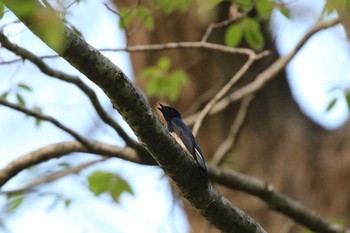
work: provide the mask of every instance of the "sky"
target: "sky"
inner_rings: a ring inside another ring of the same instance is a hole
[[[5,219],[10,233],[32,232],[38,233],[51,232],[126,232],[188,232],[188,224],[179,202],[171,198],[169,184],[160,169],[138,165],[116,159],[88,168],[82,172],[83,176],[72,175],[40,189],[48,193],[59,193],[74,200],[67,209],[62,202],[52,205],[56,197],[48,195],[38,198],[31,194],[16,213]],[[330,129],[338,127],[348,119],[348,112],[345,101],[340,91],[329,91],[333,87],[345,83],[349,76],[349,56],[344,31],[338,26],[314,36],[290,63],[287,68],[293,94],[303,110],[314,120],[323,126]],[[26,83],[32,87],[33,93],[22,92],[29,106],[42,106],[44,113],[54,116],[80,133],[108,143],[123,146],[123,143],[115,132],[101,123],[86,97],[74,87],[42,75],[29,61],[21,65],[0,66],[1,79],[0,86],[0,93],[9,88],[15,91],[17,83]],[[36,127],[33,119],[0,106],[0,168],[29,151],[56,142],[73,139],[48,123]],[[73,15],[69,16],[69,21],[82,31],[85,39],[95,48],[121,47],[125,44],[123,32],[118,29],[117,17],[106,9],[100,1],[87,0],[72,9]],[[302,0],[293,1],[288,5],[292,11],[292,19],[287,19],[277,12],[273,14],[272,28],[280,54],[285,55],[291,50],[320,14],[324,1]],[[135,195],[123,194],[119,204],[114,204],[106,195],[95,199],[86,186],[86,181],[83,177],[95,170],[107,170],[119,174],[130,183]],[[65,162],[75,165],[96,158],[91,155],[74,154],[70,156],[44,163],[29,171],[22,172],[5,186],[7,190],[20,187],[36,177],[42,176],[51,172],[52,166]],[[53,52],[20,25],[20,23],[5,29],[6,34],[11,36],[12,41],[40,55],[52,54]],[[133,77],[127,53],[106,53],[106,55],[126,73],[128,77]],[[96,91],[102,104],[123,126],[131,135],[131,131],[111,107],[110,102],[98,88],[88,81],[89,85]],[[75,74],[84,79],[76,70],[60,59],[44,60],[51,66],[71,74]],[[336,96],[340,99],[330,112],[325,111],[330,100]],[[1,48],[0,59],[9,60],[14,58],[12,54]],[[0,22],[3,25],[15,19],[9,11]],[[0,195],[0,217],[4,199]],[[8,99],[16,102],[14,95]]]
[[[161,169],[152,167],[142,166],[116,159],[113,159],[83,171],[81,176],[72,175],[51,185],[41,187],[44,193],[58,193],[73,200],[71,205],[66,209],[62,201],[52,207],[56,196],[48,195],[35,199],[35,194],[28,196],[16,214],[6,218],[7,228],[11,232],[35,232],[39,233],[50,232],[97,232],[186,232],[189,227],[180,203],[172,198],[170,186]],[[123,146],[124,144],[113,130],[101,123],[86,97],[76,88],[41,74],[31,63],[26,63],[0,67],[1,72],[0,93],[10,88],[15,91],[17,83],[25,83],[33,89],[32,93],[21,91],[29,107],[41,106],[44,113],[55,117],[70,127],[84,135],[109,143]],[[36,127],[33,119],[0,106],[0,168],[29,151],[60,141],[73,140],[67,134],[58,130],[49,123],[42,123],[40,127]],[[120,47],[125,45],[124,36],[118,25],[117,17],[106,9],[100,1],[84,1],[73,9],[74,14],[68,17],[70,22],[80,29],[88,43],[97,48]],[[119,205],[111,202],[110,197],[94,198],[92,193],[88,190],[86,181],[83,177],[96,170],[100,170],[114,172],[120,175],[128,181],[134,191],[134,195],[122,194]],[[24,171],[5,185],[4,190],[8,190],[21,187],[31,180],[49,173],[54,165],[66,162],[72,165],[92,160],[97,158],[91,155],[82,155],[77,153],[73,155],[41,164],[33,171]],[[10,35],[11,41],[40,55],[54,54],[51,50],[40,41],[30,32],[24,30],[22,25],[18,24],[5,29],[5,34]],[[127,53],[105,53],[108,57],[124,71],[128,77],[133,77],[130,61]],[[97,93],[102,104],[123,127],[131,134],[131,129],[123,122],[101,90],[89,81],[87,81]],[[75,74],[84,79],[76,70],[60,59],[45,60],[50,66],[71,74]],[[2,49],[0,55],[3,60],[10,60],[16,57]],[[0,23],[5,24],[14,20],[13,16],[9,11]],[[4,204],[4,197],[0,197],[0,217],[1,208]],[[10,96],[8,100],[16,102],[15,96]]]

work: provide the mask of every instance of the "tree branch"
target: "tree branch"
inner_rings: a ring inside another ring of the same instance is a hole
[[[134,149],[128,147],[122,148],[99,142],[91,140],[88,140],[89,144],[92,145],[93,150],[89,149],[82,144],[78,141],[63,142],[55,144],[49,145],[24,155],[17,159],[12,162],[0,171],[0,188],[8,181],[20,172],[25,169],[38,164],[49,160],[55,158],[59,158],[70,153],[79,152],[85,153],[89,153],[111,157],[119,158],[141,164],[150,165],[156,165],[155,161],[149,157],[143,157],[137,153]]]
[[[67,27],[65,27],[65,33],[64,37],[65,45],[63,49],[57,52],[73,66],[101,88],[109,98],[114,106],[124,118],[140,140],[169,177],[175,182],[181,193],[196,209],[214,225],[219,229],[225,232],[265,232],[263,228],[250,217],[239,209],[219,193],[213,186],[202,179],[198,171],[195,163],[177,143],[161,123],[152,111],[147,101],[138,89],[134,87],[130,81],[122,71],[108,59],[95,49],[87,44],[84,40]],[[27,0],[1,0],[32,32],[38,36],[45,42],[49,44],[39,31],[37,27],[41,19],[35,16],[36,11],[26,12],[29,14],[24,15],[20,13],[18,6],[25,4]],[[41,6],[38,1],[30,1],[41,11],[56,17],[56,15]]]
[[[224,160],[224,158],[228,151],[233,147],[236,142],[237,136],[240,129],[243,123],[248,109],[250,104],[254,97],[252,95],[248,96],[247,96],[243,99],[239,109],[236,117],[230,129],[230,131],[228,135],[225,140],[224,140],[216,151],[212,159],[211,164],[217,165],[221,165],[221,164]]]
[[[258,75],[254,81],[239,89],[235,91],[226,97],[217,102],[210,111],[209,115],[213,115],[218,113],[224,110],[230,104],[241,99],[248,94],[252,94],[258,91],[269,81],[273,78],[286,67],[288,63],[289,63],[308,40],[311,37],[316,33],[322,30],[332,27],[336,25],[340,22],[338,18],[325,22],[319,22],[314,25],[303,37],[293,50],[287,55],[278,59],[264,71]],[[198,112],[184,119],[187,124],[191,125],[195,123],[200,113]]]
[[[263,201],[272,209],[289,217],[298,223],[303,225],[316,232],[329,233],[350,233],[350,230],[338,224],[333,223],[323,218],[313,211],[305,207],[300,203],[290,198],[286,195],[274,189],[272,185],[265,182],[234,171],[218,167],[210,166],[209,169],[211,179],[215,182],[235,190],[239,190],[253,195],[260,198]]]
[[[340,225],[331,222],[321,217],[311,210],[306,208],[300,203],[290,198],[284,194],[274,189],[272,185],[252,177],[230,170],[214,166],[208,166],[210,179],[217,183],[225,186],[234,190],[239,190],[259,198],[267,204],[271,208],[289,217],[298,223],[318,232],[335,233],[350,233],[350,230]],[[128,148],[122,148],[94,141],[90,141],[90,143],[95,143],[98,150],[91,152],[79,142],[75,141],[69,141],[50,145],[27,154],[12,162],[0,171],[0,187],[17,174],[23,170],[29,167],[54,158],[59,158],[70,153],[76,152],[100,154],[109,157],[120,158],[129,161],[141,164],[154,165],[156,161],[146,158],[140,157],[134,149]],[[67,171],[60,175],[64,175]]]
[[[92,161],[86,162],[74,167],[69,168],[65,170],[53,173],[46,176],[40,177],[39,178],[20,188],[12,190],[6,191],[0,191],[0,194],[10,195],[32,191],[34,187],[49,183],[62,178],[68,175],[73,174],[77,174],[84,169],[89,167],[100,162],[107,160],[109,158],[103,157]],[[0,173],[1,175],[1,171],[0,169]]]
[[[84,93],[85,93],[95,109],[99,116],[104,122],[112,127],[129,146],[136,147],[140,147],[140,144],[136,142],[131,138],[127,134],[120,126],[103,108],[100,103],[94,90],[87,85],[79,78],[60,71],[51,68],[39,57],[27,50],[15,44],[11,43],[0,29],[0,42],[3,47],[16,54],[21,57],[30,61],[38,67],[44,74],[75,85]]]
[[[31,110],[21,106],[21,105],[11,103],[4,99],[0,98],[0,105],[2,105],[18,111],[30,116],[41,119],[42,120],[50,122],[56,126],[57,127],[66,132],[76,139],[78,141],[90,149],[91,145],[89,143],[88,139],[82,136],[70,128],[64,125],[53,117],[45,115],[39,112]]]

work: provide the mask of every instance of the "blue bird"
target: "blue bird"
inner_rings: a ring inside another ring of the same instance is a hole
[[[174,108],[160,104],[158,108],[162,113],[164,117],[167,122],[168,129],[171,134],[181,146],[191,154],[195,160],[200,169],[200,174],[207,179],[208,175],[204,157],[202,152],[195,139],[191,131],[183,121],[182,122],[181,114]]]

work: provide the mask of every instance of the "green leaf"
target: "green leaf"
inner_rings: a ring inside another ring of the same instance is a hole
[[[249,17],[243,19],[241,24],[244,30],[249,29],[260,30],[260,25],[258,21],[254,19],[250,18],[247,18]]]
[[[350,0],[346,0],[345,7],[347,13],[350,14]]]
[[[43,16],[44,18],[43,22],[39,24],[39,29],[38,33],[41,34],[44,39],[43,40],[47,43],[49,47],[54,49],[56,51],[60,51],[63,49],[64,41],[64,29],[62,20],[61,20],[57,17],[53,17],[49,14],[47,14]]]
[[[229,26],[227,30],[226,29],[225,38],[225,44],[228,46],[235,47],[241,42],[242,36],[242,29],[240,25],[238,24],[232,24],[234,25]]]
[[[326,109],[327,112],[329,112],[335,105],[337,101],[337,98],[335,98],[331,100]]]
[[[274,7],[274,2],[267,0],[258,0],[260,1],[256,1],[256,9],[258,13],[259,18],[264,19],[262,20],[267,20],[269,19]]]
[[[23,83],[20,83],[16,85],[18,86],[18,87],[25,90],[30,91],[32,91],[32,89],[27,85]]]
[[[284,7],[280,8],[280,10],[281,14],[285,16],[286,18],[290,18],[290,12],[288,8],[287,7]]]
[[[0,98],[5,99],[6,99],[9,93],[10,92],[6,91],[2,93],[0,97]]]
[[[40,118],[35,118],[35,126],[38,127],[41,125],[42,121]]]
[[[133,16],[132,11],[130,8],[121,8],[119,11],[120,20],[119,21],[119,27],[123,29],[127,28],[130,24],[132,20]]]
[[[169,57],[164,57],[166,56],[162,57],[158,60],[157,66],[158,68],[163,70],[167,70],[169,69],[171,65],[171,61],[170,61]]]
[[[156,96],[160,98],[166,97],[171,101],[175,101],[179,96],[181,88],[184,85],[188,83],[188,78],[186,72],[181,69],[177,69],[171,72],[171,60],[167,57],[161,57],[157,62],[155,66],[149,67],[143,70],[142,74],[148,81],[145,90],[147,95],[150,97]]]
[[[201,4],[198,4],[198,12],[201,12],[212,11],[214,7],[215,7],[220,3],[224,1],[225,0],[201,0]]]
[[[13,212],[23,203],[24,199],[24,195],[22,194],[13,194],[15,195],[10,195],[8,199],[7,200],[6,207],[6,211],[9,212]]]
[[[158,7],[163,13],[168,14],[174,13],[176,11],[180,11],[182,12],[187,11],[192,2],[192,0],[175,0],[177,1],[171,0],[153,0],[154,3],[157,9]]]
[[[348,108],[350,111],[350,92],[347,92],[346,95],[345,95]]]
[[[88,179],[89,189],[97,196],[102,194],[105,193],[109,194],[113,199],[114,201],[118,202],[120,195],[125,192],[132,194],[133,194],[133,192],[131,188],[127,182],[119,176],[115,174],[107,172],[99,171],[95,171],[95,172],[90,175],[89,175]]]
[[[238,4],[242,12],[247,12],[253,8],[253,4],[256,4],[252,1],[254,0],[236,0],[235,2]]]
[[[32,110],[37,113],[41,114],[42,113],[42,109],[40,107],[36,106],[32,108]],[[35,118],[35,126],[38,127],[41,125],[42,121],[40,118]]]
[[[0,20],[4,15],[4,13],[5,11],[3,3],[0,3]]]
[[[264,37],[261,31],[260,30],[260,25],[257,21],[250,18],[245,18],[242,22],[244,26],[244,37],[250,47],[257,51],[261,51],[264,47],[265,43]]]
[[[66,208],[68,208],[70,205],[72,201],[69,199],[65,199],[64,202]]]
[[[149,9],[145,7],[141,6],[136,9],[136,15],[142,23],[145,28],[149,30],[152,30],[154,27],[154,21],[153,17],[152,17]]]
[[[26,103],[25,105],[25,101],[23,97],[21,97],[23,96],[18,93],[16,93],[16,97],[19,104],[23,107],[25,107]]]

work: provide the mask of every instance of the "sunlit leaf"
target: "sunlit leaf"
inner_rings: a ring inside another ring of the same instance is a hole
[[[6,207],[6,211],[9,212],[13,212],[23,203],[24,199],[24,195],[22,194],[13,194],[15,195],[10,195],[8,199],[7,198]]]
[[[42,121],[40,118],[35,118],[35,126],[38,127],[41,125]],[[32,109],[32,110],[37,113],[42,113],[42,109],[40,107],[36,106]]]
[[[253,3],[253,0],[237,0],[235,1],[239,6],[241,11],[243,12],[247,12],[253,8],[253,5],[255,5],[255,0]]]
[[[25,102],[24,98],[22,97],[23,96],[18,93],[16,93],[16,98],[19,104],[23,107],[26,105]]]
[[[245,38],[250,47],[257,51],[261,51],[264,47],[265,42],[264,37],[260,31],[258,30],[246,30],[245,33]]]
[[[56,51],[58,51],[62,50],[64,43],[64,31],[63,22],[60,18],[55,16],[56,14],[54,11],[50,12],[46,10],[40,10],[42,11],[38,11],[36,17],[38,21],[36,25],[36,31],[45,42],[48,46]]]
[[[35,118],[35,126],[38,127],[41,125],[42,121],[40,118]]]
[[[120,18],[119,23],[119,27],[124,29],[128,27],[129,26],[131,22],[133,17],[132,12],[132,10],[128,8],[120,8],[119,13]]]
[[[31,23],[31,28],[38,36],[40,38],[51,48],[59,52],[63,48],[64,28],[64,24],[62,19],[58,17],[58,13],[53,10],[43,9],[41,5],[36,1],[30,0],[25,1],[20,1],[20,4],[11,3],[12,11],[16,12],[16,15],[21,19],[29,19],[34,23]]]
[[[347,13],[350,14],[350,0],[346,0],[345,3],[345,8]]]
[[[280,8],[280,10],[281,14],[285,16],[286,18],[290,18],[290,12],[288,8],[284,7]]]
[[[4,10],[4,6],[1,2],[0,5],[0,19],[4,16],[5,8]]]
[[[70,205],[72,201],[69,199],[65,199],[64,202],[66,208],[68,208]]]
[[[331,110],[335,105],[337,101],[337,98],[335,98],[331,100],[326,109],[327,112]]]
[[[23,83],[20,83],[16,85],[18,86],[18,87],[25,90],[30,91],[32,91],[32,89],[27,85]]]
[[[199,12],[208,11],[212,11],[214,7],[218,5],[220,3],[224,1],[225,0],[199,0],[197,1],[201,3],[197,5],[199,6],[198,10]]]
[[[114,201],[118,202],[120,195],[125,192],[130,194],[134,194],[131,188],[127,182],[119,176],[115,174],[107,172],[99,171],[97,171],[88,176],[88,181],[89,189],[97,196],[102,194],[105,193],[109,194],[113,199]]]
[[[347,92],[346,95],[345,95],[348,108],[350,111],[350,92]]]
[[[167,70],[169,69],[171,65],[171,61],[170,61],[169,57],[162,57],[158,60],[157,67],[163,70]]]
[[[142,23],[145,28],[150,30],[154,28],[154,21],[153,17],[152,17],[149,9],[141,6],[136,9],[136,15]]]
[[[225,36],[225,43],[227,46],[231,46],[234,47],[238,45],[241,41],[242,37],[242,29],[240,25],[238,24],[234,24],[230,26],[229,26],[226,31]]]
[[[10,92],[6,91],[2,93],[0,97],[0,98],[5,99],[6,99],[9,93]]]
[[[268,20],[269,19],[271,14],[274,7],[274,3],[272,1],[266,0],[258,0],[260,1],[256,1],[256,9],[258,13],[259,18],[264,20]]]
[[[176,11],[180,11],[182,12],[188,10],[188,9],[192,2],[192,0],[175,0],[177,1],[171,0],[153,0],[154,3],[156,7],[160,9],[163,13],[168,14],[170,14]]]
[[[259,21],[258,23],[256,20],[249,18],[245,18],[242,22],[242,23],[244,26],[244,37],[250,47],[257,51],[261,51],[264,47],[265,43],[265,39],[260,29]]]

